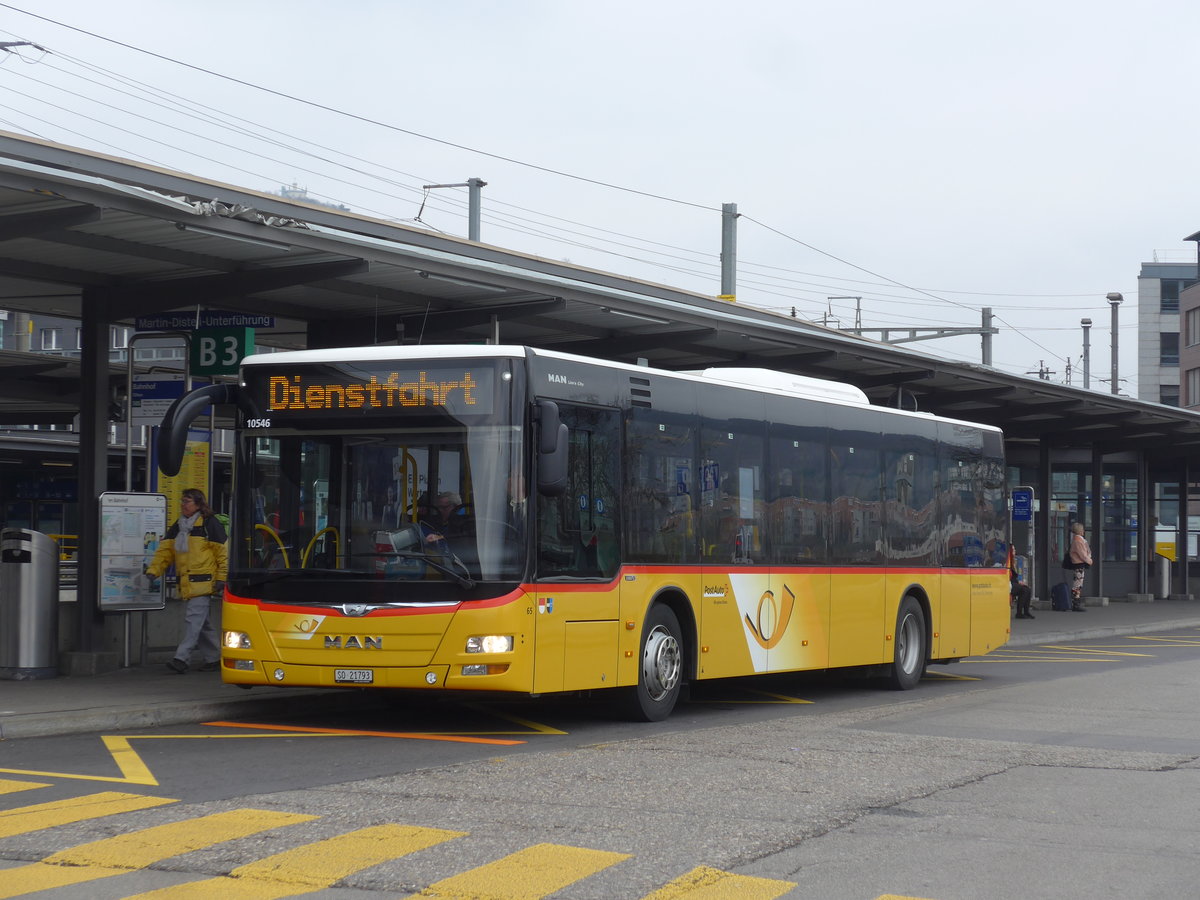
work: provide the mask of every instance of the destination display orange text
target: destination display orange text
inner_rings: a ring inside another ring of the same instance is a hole
[[[273,374],[266,379],[266,413],[297,412],[322,413],[418,410],[489,414],[492,404],[492,372],[461,369],[451,371],[423,369],[413,372],[388,371],[355,373],[328,371],[299,374]]]

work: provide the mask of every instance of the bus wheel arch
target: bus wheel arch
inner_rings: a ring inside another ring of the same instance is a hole
[[[624,689],[624,710],[630,718],[640,721],[661,721],[668,717],[679,699],[691,665],[693,642],[688,638],[689,628],[694,629],[685,598],[669,591],[657,595],[646,610],[639,642],[637,684]]]
[[[914,688],[924,675],[929,659],[930,640],[928,603],[919,590],[911,588],[905,592],[898,608],[896,626],[893,638],[893,658],[888,678],[889,685],[895,690],[908,690]]]

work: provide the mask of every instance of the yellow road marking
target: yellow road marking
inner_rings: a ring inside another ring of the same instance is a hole
[[[158,782],[141,759],[128,743],[129,738],[117,736],[103,736],[101,740],[109,751],[121,774],[120,776],[85,775],[76,773],[66,773],[32,770],[10,769],[0,769],[2,773],[129,784],[157,786]],[[144,736],[152,739],[156,736]]]
[[[688,702],[701,705],[706,704],[741,704],[754,705],[795,704],[799,705],[812,704],[816,702],[788,695],[759,690],[745,689],[744,694],[756,694],[768,699],[737,699],[733,697],[723,697],[707,699],[693,697]]]
[[[154,786],[160,784],[150,770],[130,744],[131,740],[160,740],[201,739],[205,740],[254,739],[303,736],[309,737],[365,736],[415,739],[506,746],[523,745],[524,740],[477,737],[466,735],[448,735],[318,728],[216,721],[202,724],[218,727],[239,728],[266,731],[270,733],[250,735],[225,735],[221,734],[102,736],[102,740],[121,774],[112,776],[0,768],[0,773]],[[528,721],[529,726],[537,733],[566,734]]]
[[[1099,656],[1087,657],[1083,656],[1073,657],[1055,657],[1030,654],[1031,655],[1016,655],[1000,657],[988,657],[970,660],[972,665],[981,664],[1003,664],[1037,662],[1057,662],[1072,663],[1105,662],[1115,663],[1121,660]]]
[[[1059,645],[1039,645],[1048,650],[1062,651],[1087,655],[1092,654],[1146,658],[1153,658],[1153,654],[1140,653],[1109,649],[1105,649],[1104,645],[1079,647]]]
[[[1200,645],[1200,639],[1188,640],[1180,638],[1174,638],[1136,635],[1132,635],[1128,639],[1152,642],[1157,642],[1169,646],[1178,646],[1183,647]]]
[[[537,900],[630,857],[625,854],[550,844],[538,844],[512,854],[496,861],[437,882],[410,898],[433,900]]]
[[[318,735],[364,736],[413,739],[510,746],[523,744],[525,741],[475,737],[464,735],[356,730],[232,722],[226,721],[216,721],[203,723],[212,726],[238,728]]]
[[[536,734],[557,735],[566,735],[568,732],[557,729],[543,723],[536,722],[517,716],[488,709],[471,704],[464,704],[464,707],[521,725]],[[474,734],[522,734],[526,732],[470,732]],[[460,732],[450,732],[456,735]]]
[[[32,789],[50,787],[51,785],[42,783],[15,781],[0,779],[0,794],[9,794]]]
[[[760,694],[765,697],[773,698],[772,702],[777,702],[787,704],[812,704],[814,701],[804,699],[777,693],[758,690],[755,690],[750,693]]]
[[[905,895],[884,894],[886,895],[881,895],[875,900],[926,900],[926,898],[922,898]]]
[[[0,837],[8,837],[57,826],[119,813],[146,809],[178,802],[178,800],[115,792],[102,792],[94,794],[41,804],[0,811]]]
[[[737,875],[703,865],[672,881],[660,889],[646,896],[643,900],[774,900],[796,887],[796,883],[757,877]]]
[[[226,876],[197,881],[138,894],[125,900],[209,900],[215,896],[225,900],[272,900],[327,888],[349,875],[388,860],[409,854],[461,836],[467,833],[390,824],[358,830],[282,852],[234,869]]]
[[[108,776],[15,769],[0,769],[0,773],[132,784],[158,785],[157,781],[128,742],[134,740],[188,740],[203,739],[208,740],[295,737],[291,734],[231,735],[203,734],[199,735],[136,735],[128,737],[114,736],[102,736],[103,741],[122,771],[122,776]],[[324,734],[302,734],[303,737],[330,737]]]
[[[123,874],[149,866],[164,859],[271,829],[312,820],[318,816],[247,809],[241,809],[150,828],[89,843],[54,854],[37,863],[5,869],[0,884],[0,899],[22,894],[55,889]]]
[[[935,680],[949,680],[972,681],[979,681],[983,679],[977,677],[960,675],[939,671],[934,672],[927,672],[924,677]]]
[[[120,736],[103,736],[102,741],[111,754],[121,772],[130,783],[150,785],[159,784],[148,768],[131,746],[128,738]]]

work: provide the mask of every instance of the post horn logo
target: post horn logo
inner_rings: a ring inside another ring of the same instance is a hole
[[[787,628],[795,606],[795,594],[784,584],[786,595],[778,606],[774,592],[767,589],[760,598],[756,612],[756,622],[746,613],[745,622],[758,644],[765,649],[770,650],[779,644]]]

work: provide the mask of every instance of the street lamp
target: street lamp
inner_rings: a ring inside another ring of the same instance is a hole
[[[1091,318],[1082,318],[1081,322],[1083,337],[1083,385],[1084,389],[1090,389],[1090,330],[1092,323]]]
[[[1118,380],[1118,349],[1119,345],[1118,326],[1118,309],[1123,300],[1122,294],[1118,292],[1111,292],[1105,296],[1111,306],[1111,332],[1111,393],[1115,395],[1119,393]]]

